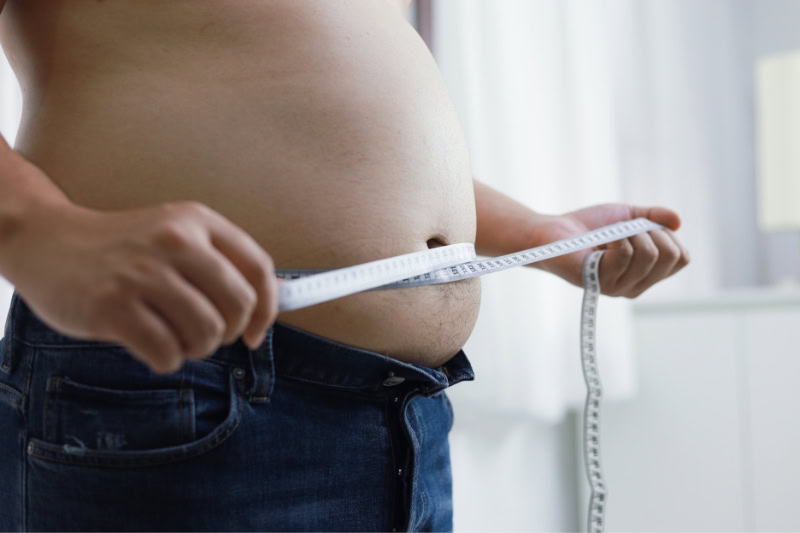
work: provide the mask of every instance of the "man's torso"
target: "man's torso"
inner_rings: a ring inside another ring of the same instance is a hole
[[[336,268],[447,244],[475,241],[476,222],[471,172],[464,138],[440,75],[427,49],[396,7],[383,0],[254,0],[250,1],[190,0],[121,2],[112,0],[8,0],[0,20],[1,41],[24,90],[24,112],[15,148],[40,167],[77,203],[100,209],[119,209],[192,198],[207,204],[249,232],[273,258],[277,268]],[[475,279],[448,284],[401,290],[367,292],[279,315],[278,320],[329,338],[419,364],[439,367],[465,343],[477,318],[481,283]]]

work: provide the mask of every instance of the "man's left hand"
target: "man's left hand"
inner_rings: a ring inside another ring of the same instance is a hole
[[[533,230],[531,247],[579,235],[600,227],[641,217],[663,225],[665,229],[651,231],[595,248],[606,250],[600,262],[599,273],[602,294],[635,298],[654,284],[676,273],[689,263],[689,253],[673,232],[679,228],[681,222],[678,214],[668,208],[654,207],[635,207],[624,204],[602,204],[585,208],[558,216],[545,216]],[[584,259],[593,249],[587,249],[544,261],[535,266],[555,274],[578,286],[582,286],[581,272]]]

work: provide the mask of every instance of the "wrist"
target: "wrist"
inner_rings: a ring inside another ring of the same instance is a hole
[[[578,235],[582,232],[577,226],[576,222],[567,215],[544,215],[535,221],[530,230],[530,248],[547,245],[557,241]],[[551,259],[530,264],[529,266],[554,274],[559,275],[562,269],[560,258]]]
[[[29,198],[15,203],[13,208],[0,211],[0,274],[13,283],[15,276],[25,272],[31,264],[30,261],[39,261],[31,256],[34,251],[45,249],[51,237],[62,236],[75,226],[74,222],[87,214],[90,210],[64,199],[52,198]]]
[[[0,143],[0,207],[0,249],[5,250],[12,242],[16,242],[27,227],[34,225],[41,219],[46,219],[49,229],[54,230],[59,226],[51,217],[77,207],[66,195],[40,168],[12,149],[4,143]]]

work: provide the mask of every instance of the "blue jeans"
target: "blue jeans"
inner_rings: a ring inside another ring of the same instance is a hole
[[[83,340],[63,335],[41,321],[15,291],[0,347],[0,530],[268,531],[273,530],[426,530],[452,530],[451,476],[448,437],[453,421],[452,407],[443,389],[475,376],[463,350],[438,369],[405,363],[276,322],[259,348],[251,351],[240,339],[203,360],[186,361],[174,375],[157,375],[118,344]]]

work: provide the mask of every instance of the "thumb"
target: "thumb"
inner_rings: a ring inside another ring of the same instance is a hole
[[[643,217],[662,225],[674,231],[678,229],[681,224],[681,220],[678,214],[674,211],[667,208],[659,207],[632,207],[631,212],[632,218],[636,218]]]

